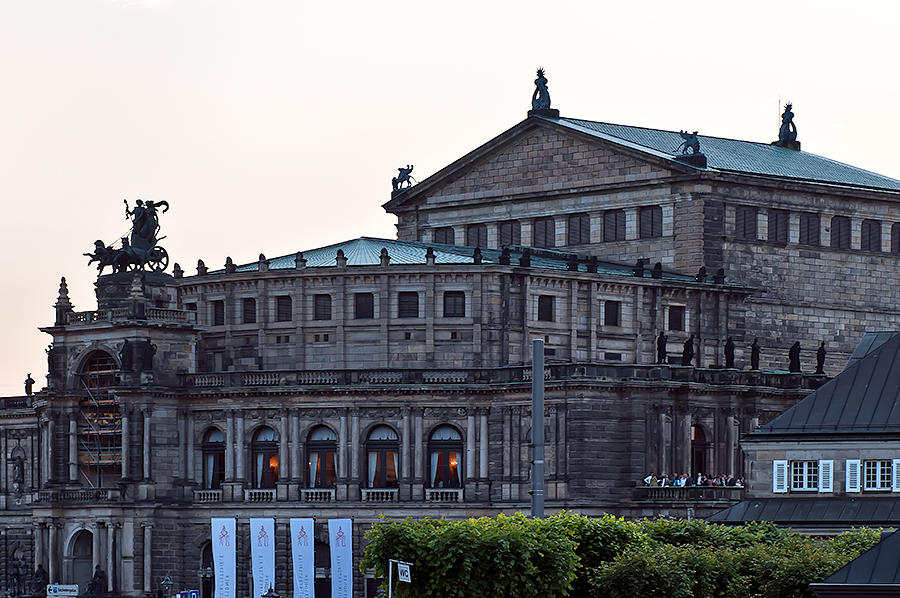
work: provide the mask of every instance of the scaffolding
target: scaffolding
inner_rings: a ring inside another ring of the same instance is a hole
[[[78,436],[79,447],[78,454],[79,479],[92,488],[109,488],[115,485],[121,477],[122,465],[122,425],[119,399],[113,391],[119,380],[115,361],[108,354],[98,351],[96,355],[89,358],[85,371],[81,376],[81,383],[86,395],[80,401],[79,407]]]

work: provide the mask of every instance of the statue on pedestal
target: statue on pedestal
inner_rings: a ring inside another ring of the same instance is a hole
[[[788,142],[795,142],[797,139],[797,130],[795,125],[793,122],[794,113],[792,111],[792,104],[788,102],[785,106],[784,112],[782,115],[782,123],[779,132],[779,142],[783,143]]]
[[[760,349],[758,341],[758,338],[754,338],[754,340],[751,346],[751,370],[759,370]]]
[[[683,346],[682,359],[681,366],[691,366],[693,361],[694,355],[694,336],[695,335],[691,334],[688,340],[685,341]]]
[[[825,342],[822,340],[816,354],[817,364],[815,372],[817,374],[824,374],[824,364],[826,355]]]
[[[535,81],[535,88],[532,99],[532,106],[533,110],[545,110],[550,108],[551,104],[550,96],[547,88],[548,82],[543,68],[537,68],[537,78]]]
[[[663,364],[667,363],[667,336],[662,332],[660,332],[656,340],[657,354],[657,364]]]
[[[793,373],[797,373],[801,372],[800,357],[801,347],[799,341],[796,341],[789,350],[789,371]]]
[[[731,337],[728,337],[726,341],[724,349],[725,359],[725,367],[729,369],[733,369],[735,362],[735,345]]]

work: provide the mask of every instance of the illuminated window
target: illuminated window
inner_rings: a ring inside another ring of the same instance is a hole
[[[399,458],[398,454],[399,444],[399,438],[393,429],[385,425],[378,425],[369,434],[366,445],[367,463],[367,477],[366,481],[369,488],[393,488],[399,486]]]
[[[278,478],[279,463],[278,440],[277,432],[269,427],[262,427],[255,433],[251,447],[253,462],[253,487],[259,489],[269,489],[274,488]]]
[[[461,474],[462,436],[455,427],[446,424],[438,426],[432,433],[429,442],[429,472],[428,485],[433,488],[461,488]]]
[[[337,446],[337,439],[335,433],[329,428],[325,426],[318,426],[312,430],[308,437],[307,446],[308,470],[309,475],[308,482],[310,488],[328,488],[333,487],[336,479],[336,473],[335,458]]]

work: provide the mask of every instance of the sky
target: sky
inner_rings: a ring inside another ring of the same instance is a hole
[[[94,309],[96,271],[83,256],[98,238],[110,244],[129,230],[122,199],[167,200],[172,208],[160,217],[164,248],[190,275],[201,257],[209,267],[255,261],[259,253],[274,257],[362,236],[395,238],[395,219],[383,211],[397,167],[412,163],[419,181],[525,118],[538,65],[546,69],[553,104],[564,116],[768,142],[777,138],[782,103],[792,100],[802,149],[900,179],[897,145],[900,138],[900,52],[897,29],[900,6],[892,2],[565,1],[391,2],[272,0],[0,0],[0,195],[4,209],[0,224],[0,332],[0,395],[21,395],[26,372],[45,385],[47,335],[37,329],[52,324],[60,276],[65,276],[76,311]]]

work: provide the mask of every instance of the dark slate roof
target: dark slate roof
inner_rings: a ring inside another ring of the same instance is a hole
[[[878,332],[864,335],[845,370],[773,420],[745,437],[744,441],[764,440],[768,435],[784,436],[860,434],[900,433],[900,332]]]
[[[893,532],[873,547],[824,580],[823,584],[850,584],[854,585],[873,584],[900,584],[900,532]]]
[[[748,499],[712,515],[707,521],[719,523],[737,523],[757,521],[766,521],[787,525],[818,524],[831,524],[844,526],[865,524],[890,525],[900,525],[900,500],[890,496],[876,497],[791,497]]]
[[[701,151],[707,158],[708,170],[739,173],[760,176],[883,190],[900,191],[900,181],[807,152],[792,150],[770,144],[699,135]],[[678,132],[606,123],[562,117],[544,119],[592,136],[668,159],[673,159],[679,144],[683,141]]]
[[[426,252],[429,247],[434,250],[436,264],[473,264],[474,247],[363,237],[323,247],[303,251],[303,257],[307,260],[306,269],[336,267],[337,250],[343,251],[348,267],[380,265],[381,248],[387,249],[391,265],[422,265],[426,263]],[[535,269],[565,271],[569,260],[574,254],[549,249],[527,248],[531,253],[530,267]],[[633,277],[633,267],[629,265],[598,261],[598,274]],[[295,266],[295,254],[268,259],[270,270],[293,270]],[[481,249],[483,264],[500,264],[501,249]],[[664,271],[661,279],[676,282],[694,282],[693,276]],[[513,245],[510,249],[511,265],[518,266],[525,247]],[[260,269],[257,261],[235,267],[237,272],[255,272]],[[578,268],[580,272],[587,272],[586,256],[581,255]],[[650,278],[650,267],[645,267],[644,278]],[[225,273],[223,268],[208,273],[213,275]],[[744,287],[733,283],[726,283],[727,286]]]

